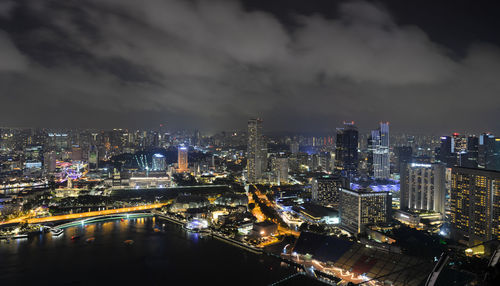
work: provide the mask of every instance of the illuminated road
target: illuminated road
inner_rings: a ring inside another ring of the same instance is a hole
[[[257,204],[253,200],[253,196],[249,193],[248,192],[249,203],[254,202],[256,206],[252,211],[252,214],[256,217],[259,222],[263,221],[267,218],[266,217],[261,211]],[[253,185],[255,189],[255,192],[258,198],[262,201],[268,206],[276,210],[276,206],[273,202],[269,201],[268,197],[259,190],[256,185]],[[278,220],[272,220],[273,222],[278,224],[278,231],[281,234],[285,234],[292,235],[296,237],[300,236],[300,232],[292,230],[292,229],[279,225],[277,221]]]
[[[159,208],[167,204],[165,203],[160,203],[156,204],[144,205],[141,206],[122,208],[105,210],[71,214],[54,216],[45,217],[39,218],[17,219],[12,220],[0,223],[0,225],[3,224],[21,222],[26,222],[32,224],[65,220],[77,219],[96,216],[115,214],[121,213],[138,211]]]

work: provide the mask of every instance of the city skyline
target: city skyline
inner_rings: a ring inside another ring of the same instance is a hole
[[[478,0],[209,0],[0,0],[0,284],[105,285],[344,285],[397,286],[500,285],[500,32],[500,1]]]
[[[499,36],[494,31],[496,4],[481,2],[482,6],[463,1],[444,1],[438,4],[425,1],[413,4],[411,9],[393,1],[312,1],[306,5],[296,1],[278,1],[273,4],[262,1],[216,1],[212,3],[173,0],[169,1],[149,1],[139,4],[134,1],[45,1],[34,4],[28,1],[3,1],[0,7],[0,92],[4,109],[0,117],[1,126],[93,127],[108,128],[115,126],[147,127],[157,125],[150,122],[167,122],[185,129],[198,128],[211,131],[240,128],[249,117],[266,118],[266,129],[270,131],[323,132],[332,129],[344,120],[354,118],[358,126],[370,126],[371,122],[391,121],[391,130],[439,134],[454,131],[463,133],[489,131],[500,134],[500,127],[496,116],[499,112],[498,82],[494,79],[500,70]]]

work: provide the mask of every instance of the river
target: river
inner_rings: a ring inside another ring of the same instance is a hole
[[[9,243],[0,240],[0,285],[150,285],[267,285],[295,273],[295,269],[285,265],[275,258],[251,253],[208,236],[187,232],[179,226],[154,217],[147,217],[134,219],[106,221],[82,226],[67,228],[58,238],[49,233],[32,236],[26,239],[13,240]],[[134,244],[126,245],[124,240],[133,240]],[[73,235],[80,236],[78,240],[70,240]],[[159,227],[161,231],[155,233],[154,226]],[[94,237],[93,242],[86,242],[89,237]]]

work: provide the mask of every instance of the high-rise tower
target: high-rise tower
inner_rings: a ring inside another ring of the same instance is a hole
[[[255,183],[262,178],[263,172],[265,171],[267,163],[267,149],[263,138],[262,131],[262,121],[259,117],[255,119],[250,119],[248,122],[248,135],[247,158],[247,166],[248,182]]]
[[[188,151],[187,147],[181,146],[179,146],[178,149],[178,171],[181,172],[186,172],[188,169]]]
[[[469,245],[473,245],[493,239],[500,239],[500,219],[499,215],[500,211],[500,172],[492,170],[488,170],[458,167],[453,167],[451,178],[450,201],[450,211],[452,238]]]
[[[374,178],[379,179],[388,179],[390,176],[390,171],[389,148],[389,122],[381,122],[378,130],[373,130],[371,133],[371,141],[372,145],[370,149],[373,153],[373,172]]]
[[[344,127],[337,129],[336,141],[335,164],[336,169],[342,172],[345,176],[350,177],[356,175],[358,166],[358,131],[354,124],[353,120],[352,122],[344,122]]]

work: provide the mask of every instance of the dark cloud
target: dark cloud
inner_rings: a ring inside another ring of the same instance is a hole
[[[496,46],[473,42],[464,57],[457,57],[452,50],[435,42],[418,25],[398,24],[384,6],[361,1],[346,2],[339,5],[336,17],[327,18],[319,14],[291,15],[297,25],[290,29],[274,15],[263,11],[245,9],[235,1],[96,0],[92,1],[33,1],[13,8],[17,17],[10,17],[0,35],[0,94],[5,111],[0,114],[2,125],[22,124],[29,125],[40,124],[112,127],[148,126],[167,121],[174,127],[214,130],[244,127],[248,116],[264,117],[267,129],[301,131],[331,131],[344,119],[354,119],[364,128],[372,128],[381,120],[390,120],[396,129],[425,132],[500,130],[495,114],[500,113],[500,84],[496,78],[500,71],[500,52]]]

